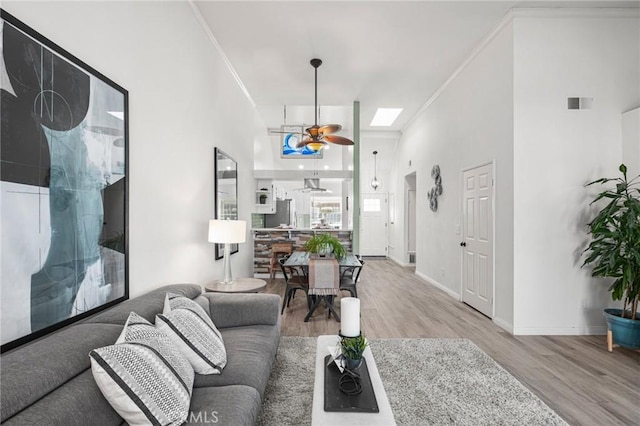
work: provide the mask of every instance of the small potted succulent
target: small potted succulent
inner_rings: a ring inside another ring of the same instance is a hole
[[[340,341],[340,349],[345,361],[345,366],[347,370],[353,371],[358,369],[362,363],[363,354],[368,344],[367,340],[362,334],[355,337],[342,337]]]

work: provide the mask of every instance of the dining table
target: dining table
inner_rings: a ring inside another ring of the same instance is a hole
[[[308,270],[311,253],[304,251],[294,251],[286,260],[282,266],[293,268],[302,268],[305,275],[308,275]],[[334,296],[308,296],[313,300],[308,313],[305,317],[304,321],[307,322],[317,307],[321,300],[325,301],[329,310],[329,316],[332,312],[339,323],[340,319],[333,306],[334,300]],[[363,265],[353,253],[347,253],[347,255],[339,259],[337,259],[340,271],[340,277],[342,277],[343,273],[349,269],[358,268]]]
[[[296,267],[307,268],[309,264],[310,253],[305,251],[294,251],[287,259],[284,264],[285,267]],[[341,270],[348,268],[355,268],[363,266],[356,256],[352,253],[347,253],[347,255],[341,259],[337,259],[339,266]]]

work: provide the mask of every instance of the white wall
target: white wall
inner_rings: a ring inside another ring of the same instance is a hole
[[[497,35],[468,65],[430,106],[404,132],[395,155],[396,230],[404,230],[403,208],[405,201],[404,176],[417,171],[417,254],[416,273],[458,298],[461,291],[461,235],[456,234],[456,226],[461,224],[461,198],[462,170],[495,161],[496,190],[495,203],[496,234],[495,305],[495,318],[508,328],[513,318],[512,219],[513,188],[512,184],[513,128],[513,49],[512,26],[508,23]],[[435,213],[428,208],[427,191],[435,184],[429,172],[435,163],[441,167],[443,194],[438,198],[439,208]],[[396,232],[394,259],[400,255],[398,248],[404,247],[403,232]]]
[[[634,177],[640,175],[640,108],[636,108],[622,114],[622,161],[627,167],[628,177]]]
[[[515,17],[514,22],[514,118],[515,137],[514,158],[514,275],[515,279],[514,330],[516,334],[576,334],[605,332],[601,309],[611,304],[605,283],[591,278],[589,270],[580,268],[580,254],[586,243],[586,224],[594,214],[587,206],[597,188],[587,190],[583,186],[586,182],[602,176],[616,176],[621,157],[621,114],[640,104],[640,28],[637,11],[618,12],[619,17],[599,17],[593,14],[583,16]],[[593,110],[567,110],[567,97],[594,97]]]
[[[254,110],[231,76],[221,58],[212,46],[186,2],[3,2],[2,7],[31,27],[124,87],[129,91],[130,214],[129,231],[130,294],[135,296],[165,284],[180,282],[205,283],[222,275],[222,260],[214,261],[213,245],[207,242],[207,220],[213,217],[213,147],[220,147],[237,160],[239,173],[239,208],[241,218],[249,220],[254,193],[252,174],[253,166]],[[252,269],[252,244],[246,243],[232,259],[234,276],[249,276]]]
[[[393,162],[394,151],[400,135],[398,134],[386,132],[362,132],[360,139],[360,193],[381,192],[388,193],[391,188],[391,170]],[[376,160],[375,173],[381,182],[381,186],[375,191],[370,187],[370,182],[374,175],[374,158],[373,151],[377,151]]]

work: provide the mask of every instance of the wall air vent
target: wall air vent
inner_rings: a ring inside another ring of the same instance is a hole
[[[567,106],[569,110],[586,109],[592,109],[593,105],[593,97],[568,97],[567,100]]]

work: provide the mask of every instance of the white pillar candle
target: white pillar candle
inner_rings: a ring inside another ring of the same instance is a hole
[[[360,335],[360,300],[357,298],[349,297],[341,298],[341,334],[346,337],[355,337]]]

